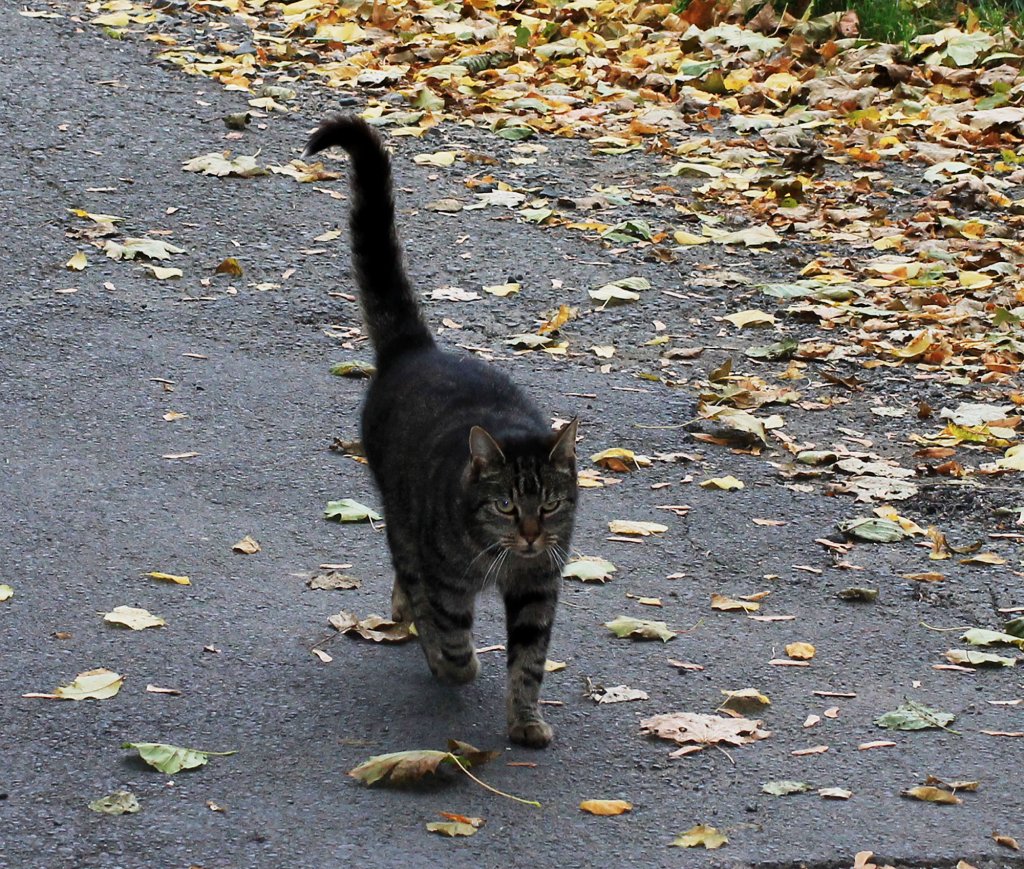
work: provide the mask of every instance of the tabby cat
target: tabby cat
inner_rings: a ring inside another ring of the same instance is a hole
[[[555,434],[536,405],[500,370],[473,357],[440,350],[425,323],[404,268],[395,224],[390,158],[378,135],[361,118],[333,117],[324,121],[309,139],[304,157],[338,145],[349,153],[352,164],[353,203],[350,220],[353,256],[365,323],[375,351],[377,372],[369,387],[362,415],[363,447],[383,500],[388,541],[396,574],[391,600],[394,619],[414,621],[430,668],[436,677],[448,683],[467,683],[480,670],[471,632],[476,597],[487,585],[495,585],[503,596],[507,621],[507,718],[509,739],[524,746],[545,747],[554,733],[541,715],[538,702],[564,562],[573,528],[577,493],[575,449],[576,419]]]

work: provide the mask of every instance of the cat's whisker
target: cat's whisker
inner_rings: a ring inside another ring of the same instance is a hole
[[[473,567],[479,559],[501,545],[501,541],[496,541],[483,549],[473,558],[467,566],[462,576],[462,580],[465,580]]]

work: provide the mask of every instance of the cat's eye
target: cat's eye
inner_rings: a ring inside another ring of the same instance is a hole
[[[494,508],[500,513],[507,515],[511,514],[515,511],[515,507],[511,500],[507,498],[501,498],[494,501]]]
[[[555,512],[561,507],[562,503],[561,499],[552,499],[542,503],[540,508],[542,513],[549,514]]]

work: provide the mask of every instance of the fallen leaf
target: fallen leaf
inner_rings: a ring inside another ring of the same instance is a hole
[[[771,735],[769,731],[761,730],[762,721],[743,718],[734,718],[696,713],[675,712],[653,716],[640,721],[641,732],[674,742],[685,747],[669,756],[676,756],[701,750],[710,745],[724,744],[740,746],[764,739]]]
[[[763,311],[755,309],[751,309],[728,315],[723,318],[738,328],[742,328],[774,325],[776,321],[774,316]]]
[[[858,744],[858,750],[863,751],[881,748],[895,747],[897,743],[887,740],[877,740]]]
[[[246,535],[232,546],[232,550],[244,554],[254,554],[260,551],[260,545],[251,535]]]
[[[409,623],[397,622],[372,613],[364,619],[360,620],[354,613],[342,611],[328,618],[330,625],[343,634],[353,633],[365,639],[376,642],[399,643],[412,639],[414,635],[411,631]]]
[[[140,811],[141,806],[135,795],[129,791],[120,790],[90,802],[87,807],[94,812],[113,815],[132,814]]]
[[[616,816],[631,811],[632,807],[631,803],[621,800],[610,800],[592,799],[582,801],[578,807],[583,811],[593,815],[604,816]]]
[[[952,649],[945,653],[945,658],[954,664],[973,667],[991,665],[1006,667],[1016,666],[1016,659],[989,653],[967,650]]]
[[[878,726],[890,729],[903,730],[918,730],[932,728],[945,728],[956,719],[953,714],[935,710],[911,700],[906,700],[900,707],[876,718],[873,722]]]
[[[143,761],[158,770],[170,775],[174,775],[184,769],[192,769],[205,765],[211,756],[226,757],[238,752],[234,750],[225,752],[207,751],[157,743],[135,743],[125,742],[121,748],[136,750]]]
[[[645,537],[654,534],[665,533],[669,527],[659,523],[652,522],[621,520],[613,520],[608,523],[609,531],[613,534],[629,536],[640,536]]]
[[[6,601],[12,598],[14,594],[13,587],[7,584],[0,584],[0,602]]]
[[[483,286],[483,291],[487,293],[501,298],[505,298],[520,292],[521,286],[518,282],[510,282],[500,285],[495,285]]]
[[[178,689],[161,687],[151,684],[147,684],[146,690],[149,693],[163,694],[168,695],[179,696],[183,693]]]
[[[1024,650],[1024,638],[1001,632],[978,628],[972,628],[961,635],[960,639],[972,645],[980,646],[1001,645],[1012,645]]]
[[[185,162],[182,167],[185,171],[220,177],[231,176],[246,178],[267,175],[268,170],[258,166],[255,155],[240,155],[234,158],[228,156],[230,152],[210,153],[193,158]]]
[[[603,625],[610,630],[619,638],[624,638],[650,640],[659,639],[666,642],[675,638],[677,634],[668,628],[667,623],[663,622],[643,620],[623,615]]]
[[[826,745],[818,745],[802,749],[794,750],[789,753],[793,756],[808,756],[822,754],[828,752],[830,746]]]
[[[785,646],[785,652],[791,658],[798,660],[809,660],[813,658],[816,652],[815,648],[812,644],[804,642],[794,642]]]
[[[890,520],[876,517],[865,517],[840,523],[837,527],[840,531],[850,537],[868,542],[889,543],[900,541],[908,535],[899,524]]]
[[[959,805],[963,801],[950,791],[931,786],[918,786],[909,789],[902,792],[902,795],[923,801],[952,805]]]
[[[850,790],[838,787],[832,787],[819,789],[817,793],[823,798],[828,799],[847,800],[851,798],[853,794]]]
[[[312,648],[310,652],[323,663],[330,663],[333,661],[333,657],[324,650],[317,648]]]
[[[644,691],[623,685],[609,687],[599,686],[591,686],[588,692],[590,698],[600,704],[605,704],[643,700],[648,700],[648,694]]]
[[[374,364],[360,360],[349,360],[331,366],[330,373],[337,376],[357,378],[369,378],[375,375],[377,370]]]
[[[698,485],[702,488],[709,489],[715,489],[725,491],[739,490],[744,488],[745,484],[732,475],[728,475],[723,477],[713,478],[703,481]]]
[[[1020,846],[1016,839],[993,832],[992,835],[993,840],[998,844],[1016,851],[1020,851]]]
[[[582,556],[574,559],[566,563],[563,568],[561,574],[563,578],[575,578],[585,582],[598,582],[603,583],[609,581],[617,570],[614,564],[608,560],[597,557]]]
[[[720,710],[730,710],[744,715],[759,712],[771,704],[769,697],[753,688],[746,688],[738,690],[731,690],[721,689],[721,693],[727,697],[719,707]]]
[[[225,274],[234,277],[239,277],[243,275],[243,269],[236,257],[227,257],[220,262],[216,267],[214,271],[218,274]]]
[[[183,271],[178,268],[169,268],[148,264],[143,264],[143,268],[149,271],[153,276],[159,280],[164,280],[183,277]]]
[[[690,848],[695,847],[703,847],[707,850],[716,850],[729,842],[728,838],[714,827],[701,824],[693,827],[689,830],[680,834],[671,842],[669,846]]]
[[[735,599],[718,593],[712,593],[711,598],[711,605],[712,609],[723,611],[732,611],[755,612],[760,609],[760,604],[756,602]]]
[[[635,454],[632,450],[621,448],[611,448],[595,454],[591,456],[591,461],[606,469],[618,472],[627,472],[636,470],[642,467],[650,467],[652,463],[650,457]]]
[[[450,837],[467,837],[476,834],[479,828],[472,824],[456,821],[448,821],[444,822],[428,822],[424,825],[428,831]]]
[[[307,581],[308,587],[315,590],[347,590],[359,588],[362,581],[355,577],[336,571],[332,571],[328,573],[315,575]]]
[[[764,783],[761,788],[762,792],[773,795],[782,796],[811,791],[812,786],[805,782],[790,780],[778,780]]]
[[[153,571],[144,575],[154,579],[171,582],[180,585],[190,585],[190,579],[186,576],[181,576],[160,572]]]
[[[423,153],[414,155],[413,162],[419,165],[427,165],[440,168],[450,167],[454,163],[458,153],[454,151],[439,151],[432,153]]]
[[[163,618],[155,616],[146,610],[127,606],[118,606],[103,616],[104,621],[113,624],[122,625],[133,630],[142,630],[147,628],[165,626],[166,622]]]
[[[1008,560],[995,553],[978,553],[967,558],[959,560],[961,564],[973,565],[977,564],[997,566],[1006,564]]]
[[[86,254],[82,251],[78,251],[66,262],[65,267],[70,270],[81,271],[88,267],[89,263]]]
[[[324,514],[326,519],[337,519],[342,522],[380,521],[383,517],[368,507],[352,499],[347,498],[327,503]]]
[[[152,259],[161,260],[168,259],[171,255],[183,253],[183,249],[163,240],[146,238],[127,238],[123,244],[110,240],[106,242],[103,249],[109,258],[117,260],[132,260],[140,256]]]

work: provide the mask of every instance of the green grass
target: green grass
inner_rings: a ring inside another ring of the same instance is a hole
[[[856,12],[860,23],[860,35],[864,38],[881,42],[906,43],[920,34],[933,32],[950,24],[965,24],[970,16],[976,18],[982,29],[995,34],[1009,28],[1019,36],[1024,35],[1024,0],[793,0],[774,2],[776,10],[784,8],[798,17],[807,10],[812,18],[831,13],[852,10]],[[690,0],[675,0],[673,12],[682,12],[689,4]],[[755,3],[748,14],[752,15],[761,5]]]

